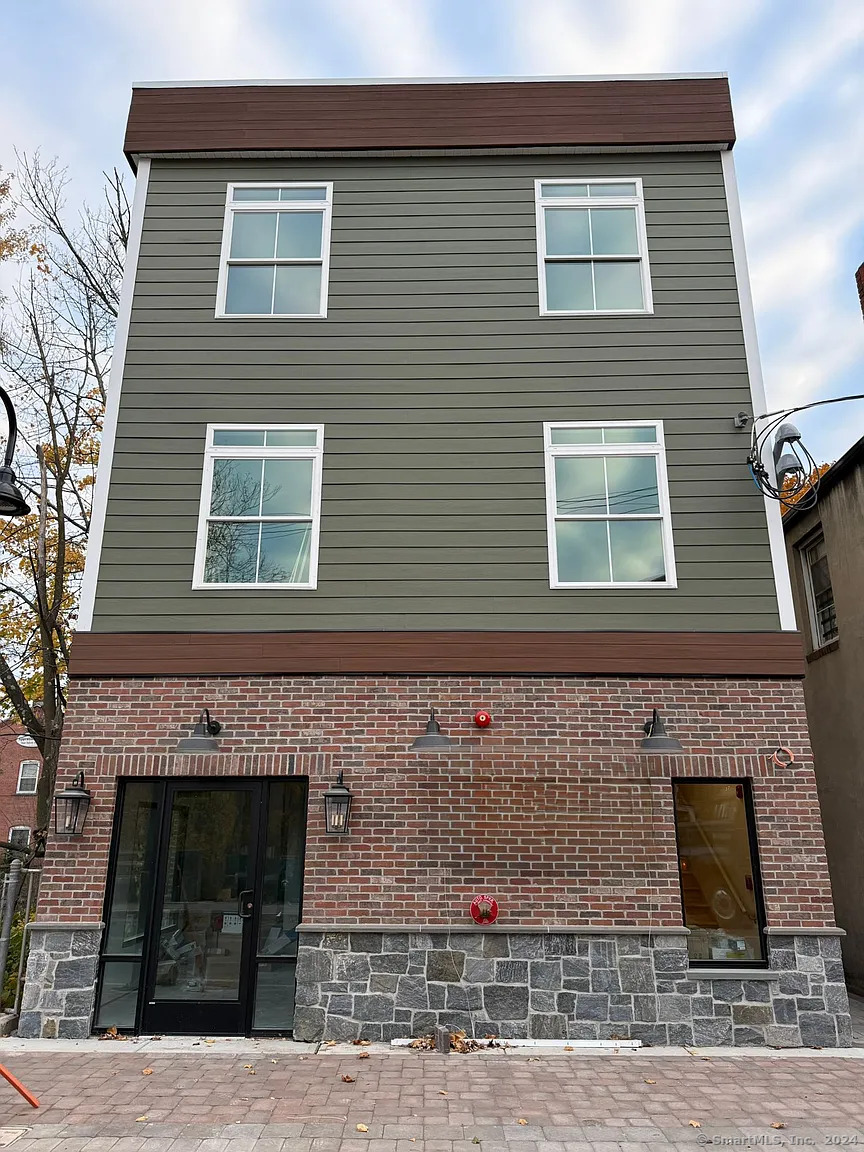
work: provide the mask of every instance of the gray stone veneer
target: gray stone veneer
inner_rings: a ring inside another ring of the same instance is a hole
[[[771,976],[700,978],[698,970],[689,969],[685,935],[609,934],[449,933],[445,930],[410,933],[348,931],[302,933],[299,947],[294,1035],[297,1040],[352,1039],[388,1040],[429,1034],[438,1023],[463,1030],[470,1036],[496,1035],[504,1038],[639,1039],[650,1045],[692,1045],[850,1046],[851,1027],[837,936],[768,936]]]
[[[17,1035],[27,1038],[58,1038],[81,1039],[90,1035],[102,925],[49,925],[31,927],[24,991]]]

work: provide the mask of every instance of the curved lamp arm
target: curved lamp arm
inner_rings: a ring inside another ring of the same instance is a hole
[[[11,399],[5,390],[0,386],[0,397],[6,412],[8,424],[8,434],[4,456],[4,467],[10,467],[13,459],[17,440],[17,419]]]

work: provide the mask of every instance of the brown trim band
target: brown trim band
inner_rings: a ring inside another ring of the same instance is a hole
[[[269,633],[78,633],[73,643],[70,671],[72,677],[112,677],[146,675],[353,674],[554,675],[800,677],[805,673],[802,645],[799,633],[525,632],[277,632]]]
[[[383,149],[524,147],[539,146],[647,146],[695,144],[729,146],[735,139],[728,82],[723,76],[649,80],[463,82],[433,83],[250,85],[133,89],[124,147],[127,156],[157,152]]]

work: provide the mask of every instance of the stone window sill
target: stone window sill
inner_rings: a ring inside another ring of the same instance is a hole
[[[812,663],[831,653],[836,652],[839,648],[839,639],[835,639],[827,644],[813,650],[806,655],[806,659],[807,663]]]
[[[735,969],[714,967],[698,968],[692,967],[688,969],[688,977],[693,980],[752,980],[774,981],[779,980],[781,975],[780,971],[765,969]]]

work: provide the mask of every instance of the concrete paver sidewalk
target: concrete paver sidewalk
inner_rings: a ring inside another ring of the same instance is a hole
[[[698,1145],[850,1146],[864,1143],[864,1052],[839,1058],[826,1054],[775,1054],[754,1050],[704,1055],[653,1050],[623,1053],[533,1053],[529,1050],[444,1056],[410,1051],[363,1050],[345,1045],[315,1053],[273,1043],[227,1054],[227,1042],[173,1051],[154,1042],[139,1047],[111,1042],[77,1049],[56,1044],[39,1051],[0,1041],[0,1058],[43,1103],[33,1111],[4,1083],[0,1081],[0,1127],[28,1129],[9,1146],[17,1152],[468,1152],[645,1152],[677,1146],[695,1152]]]

